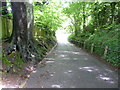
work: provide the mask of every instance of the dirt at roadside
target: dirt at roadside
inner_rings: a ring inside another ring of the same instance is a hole
[[[32,65],[31,66],[29,62],[24,64],[23,68],[18,70],[17,72],[10,72],[12,71],[6,72],[4,69],[4,64],[3,66],[2,61],[0,61],[0,68],[1,66],[0,71],[0,88],[19,88],[20,85],[25,82],[27,78],[29,78],[31,72],[35,70],[35,69]],[[4,43],[0,44],[0,48],[3,48],[7,46],[8,45],[10,44],[6,42],[7,43]]]
[[[27,63],[23,69],[18,71],[19,72],[14,72],[16,73],[12,72],[6,73],[7,72],[2,72],[0,73],[2,77],[0,81],[0,85],[1,84],[3,88],[22,88],[22,86],[20,85],[24,84],[25,81],[30,77],[30,73],[36,70],[36,68],[28,63]]]
[[[18,88],[21,83],[24,82],[25,79],[22,79],[19,75],[15,74],[17,75],[14,74],[4,73],[2,73],[2,83],[1,81],[3,88]]]

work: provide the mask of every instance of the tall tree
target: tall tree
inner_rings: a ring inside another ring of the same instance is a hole
[[[85,18],[86,20],[85,13],[85,3],[83,1],[83,32],[85,28]]]
[[[12,11],[13,15],[13,30],[12,39],[11,43],[5,51],[6,51],[6,54],[9,54],[13,52],[11,51],[18,51],[20,54],[22,59],[27,60],[25,61],[30,60],[37,62],[36,61],[37,59],[38,61],[40,57],[38,53],[41,53],[38,51],[37,44],[35,44],[36,41],[34,40],[33,35],[33,7],[31,3],[27,2],[11,2]]]

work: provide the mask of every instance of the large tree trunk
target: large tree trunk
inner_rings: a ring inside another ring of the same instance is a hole
[[[13,15],[13,30],[12,39],[11,43],[7,49],[7,54],[9,54],[13,51],[18,51],[20,54],[22,59],[26,61],[30,60],[34,62],[35,62],[41,58],[39,57],[41,57],[39,53],[40,53],[37,47],[37,43],[36,45],[34,38],[33,37],[33,8],[32,4],[31,4],[27,2],[11,2],[12,9]]]

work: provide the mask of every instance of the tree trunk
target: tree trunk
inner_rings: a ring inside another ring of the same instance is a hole
[[[38,50],[37,45],[35,42],[36,42],[33,37],[33,8],[32,4],[31,4],[27,2],[11,2],[12,9],[13,15],[13,30],[12,39],[11,43],[6,50],[7,50],[7,54],[9,54],[13,51],[18,51],[20,54],[22,59],[26,61],[30,60],[34,62],[36,62],[36,60],[39,60],[41,56],[40,56],[39,52],[40,53]]]
[[[85,28],[85,22],[86,24],[85,20],[86,22],[85,11],[85,3],[83,3],[83,32]]]
[[[111,24],[114,23],[114,20],[115,8],[116,3],[114,2],[113,2],[109,5],[111,5],[111,12],[112,16],[111,20]]]

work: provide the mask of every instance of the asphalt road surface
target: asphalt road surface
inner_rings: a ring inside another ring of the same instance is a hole
[[[75,46],[67,41],[67,36],[65,35],[61,36],[58,36],[58,44],[56,48],[45,58],[43,63],[39,64],[36,71],[33,71],[30,77],[24,87],[25,88],[117,88],[118,86],[118,73],[112,69],[112,68],[101,61],[82,50],[82,49]]]

